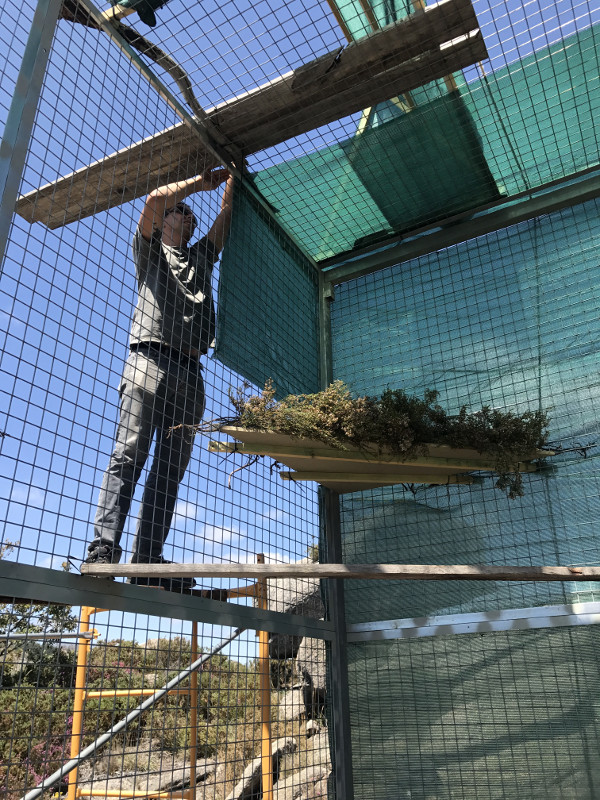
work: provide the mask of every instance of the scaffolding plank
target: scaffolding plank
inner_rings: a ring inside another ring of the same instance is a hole
[[[295,472],[280,471],[280,479],[297,482],[308,481],[315,481],[328,488],[333,488],[333,485],[340,485],[344,487],[348,484],[353,484],[365,488],[375,488],[379,486],[392,485],[402,483],[414,483],[439,485],[460,484],[469,485],[473,483],[473,479],[467,475],[460,475],[445,474],[441,471],[421,472],[411,471],[387,473],[379,471],[367,472],[330,472],[319,470],[304,470]],[[348,491],[347,487],[342,491]]]
[[[328,54],[290,73],[207,111],[208,122],[217,128],[231,144],[248,155],[349,115],[374,104],[487,58],[487,53],[470,0],[444,0],[350,44],[341,51]],[[139,197],[158,185],[188,177],[199,169],[198,164],[207,169],[217,165],[215,156],[205,148],[188,123],[183,122],[22,196],[17,203],[17,213],[30,222],[41,222],[52,229]]]
[[[83,574],[101,576],[111,575],[117,577],[148,576],[211,578],[327,578],[389,580],[486,580],[521,581],[600,581],[600,566],[586,566],[436,565],[360,564],[325,564],[300,562],[291,564],[216,564],[196,563],[174,564],[83,564],[81,568]]]

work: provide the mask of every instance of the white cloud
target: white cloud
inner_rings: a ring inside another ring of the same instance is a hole
[[[5,311],[0,309],[0,329],[8,331],[10,327],[10,333],[16,334],[23,331],[25,328],[25,323]]]
[[[174,523],[188,519],[196,519],[199,508],[196,504],[186,501],[181,500],[176,503],[174,514]]]
[[[20,486],[16,486],[12,489],[10,497],[11,501],[25,504],[29,507],[34,508],[44,508],[46,493],[35,487]]]
[[[54,569],[62,570],[62,563],[66,560],[64,556],[50,554],[43,559],[37,566]]]
[[[279,509],[271,509],[265,514],[259,515],[259,519],[271,520],[280,522],[284,520],[288,516],[283,510]]]
[[[217,543],[223,543],[237,541],[242,538],[245,538],[245,534],[234,528],[229,528],[222,526],[205,523],[201,532],[196,534],[198,536],[206,541],[211,541]]]

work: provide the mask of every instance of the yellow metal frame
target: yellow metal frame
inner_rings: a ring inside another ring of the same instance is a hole
[[[156,693],[156,689],[86,690],[86,673],[93,638],[97,638],[99,632],[90,626],[90,617],[108,609],[82,606],[80,617],[73,708],[73,720],[70,747],[70,759],[76,758],[80,753],[83,734],[83,718],[85,701],[92,698],[149,696]],[[67,800],[90,797],[121,798],[128,799],[139,798],[179,800],[196,800],[196,766],[198,747],[197,731],[198,671],[194,670],[190,676],[190,684],[188,688],[175,687],[164,694],[185,693],[190,695],[190,738],[189,743],[190,775],[190,789],[176,791],[110,790],[86,790],[77,786],[78,767],[74,767],[67,775],[68,787]],[[269,654],[269,632],[257,631],[259,646],[260,699],[262,732],[261,747],[263,800],[273,800],[270,667]],[[227,598],[255,596],[259,608],[267,609],[267,578],[251,585],[227,590]],[[198,623],[193,620],[191,639],[191,664],[199,658],[198,634]],[[265,563],[264,554],[258,554],[256,563]],[[85,635],[92,633],[92,637]]]
[[[73,708],[73,721],[70,748],[70,758],[74,759],[79,755],[83,733],[83,717],[85,700],[91,698],[147,696],[155,694],[157,689],[103,690],[86,690],[86,674],[91,645],[91,638],[81,636],[91,631],[97,638],[98,634],[97,629],[90,629],[90,617],[107,609],[83,606],[81,610],[77,651],[77,660]],[[78,766],[67,775],[68,787],[67,800],[89,797],[124,798],[169,798],[169,800],[196,800],[197,718],[198,674],[195,670],[190,676],[190,688],[175,687],[164,694],[185,693],[190,695],[190,722],[191,726],[189,751],[190,757],[190,789],[179,791],[105,790],[86,790],[77,786]],[[198,659],[198,631],[197,622],[192,622],[192,640],[191,663]]]
[[[257,631],[259,642],[259,661],[261,726],[261,765],[262,787],[262,800],[273,800],[273,770],[272,747],[271,714],[271,694],[269,648],[269,633],[265,631]],[[260,578],[256,585],[257,589],[256,594],[258,607],[262,609],[268,609],[267,578]],[[257,564],[265,564],[264,554],[257,554]]]

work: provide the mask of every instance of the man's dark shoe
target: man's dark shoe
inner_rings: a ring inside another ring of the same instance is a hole
[[[120,548],[118,551],[107,545],[100,545],[89,549],[87,558],[81,563],[90,565],[99,564],[107,564],[118,563],[121,553]],[[109,575],[96,576],[109,580],[114,580],[114,577]]]
[[[133,585],[155,587],[177,593],[189,593],[196,584],[195,580],[189,577],[145,576],[136,576],[128,578],[127,582]],[[144,562],[140,560],[133,558],[132,563],[170,564],[173,563],[160,556],[153,559],[149,562]]]

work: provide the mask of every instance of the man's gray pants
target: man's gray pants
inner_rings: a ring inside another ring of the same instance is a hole
[[[204,411],[205,397],[200,363],[184,356],[179,360],[158,349],[143,347],[130,353],[126,363],[120,387],[120,417],[117,430],[116,444],[102,483],[94,525],[95,537],[89,548],[90,552],[100,545],[107,545],[114,551],[113,560],[118,562],[121,552],[119,544],[136,485],[149,454],[153,438],[156,433],[156,448],[142,498],[133,548],[132,563],[160,561],[174,511],[179,486],[189,462],[195,438],[193,427],[200,423]]]

